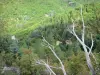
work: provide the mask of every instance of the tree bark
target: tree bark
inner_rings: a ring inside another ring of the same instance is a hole
[[[89,58],[89,53],[85,52],[86,59],[88,67],[92,75],[96,75],[95,71],[92,65],[90,57]]]

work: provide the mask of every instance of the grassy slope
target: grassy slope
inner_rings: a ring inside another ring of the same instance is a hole
[[[52,22],[48,20],[53,19],[54,19],[56,15],[57,20],[60,17],[58,17],[59,15],[64,17],[67,18],[64,16],[67,16],[67,14],[65,14],[71,10],[71,7],[70,10],[68,6],[67,8],[67,1],[65,0],[0,0],[0,10],[1,10],[1,7],[3,12],[0,11],[0,16],[2,18],[7,22],[8,26],[8,32],[12,34],[20,34],[20,35],[28,33],[36,28],[40,26],[47,25],[51,23]],[[53,16],[49,17],[46,17],[45,14],[50,14]],[[77,19],[77,14],[76,17]],[[67,20],[66,18],[65,20]]]
[[[53,16],[58,15],[60,15],[64,13],[67,6],[67,3],[65,1],[61,0],[7,0],[9,1],[5,0],[6,1],[1,0],[1,2],[0,3],[3,4],[3,10],[4,8],[2,15],[1,13],[1,17],[2,17],[6,20],[8,25],[9,25],[8,30],[11,34],[16,34],[21,32],[22,33],[27,33],[32,30],[36,28],[41,25],[42,25],[47,22],[48,22],[47,20],[52,17],[47,17],[46,18],[45,14],[51,14],[52,16],[53,18]]]

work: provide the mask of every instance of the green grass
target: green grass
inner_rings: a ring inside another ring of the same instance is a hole
[[[7,22],[6,24],[8,25],[8,33],[16,35],[17,34],[24,34],[28,33],[33,30],[39,27],[40,26],[48,25],[53,23],[56,22],[55,19],[58,20],[62,17],[63,17],[65,22],[69,21],[68,20],[67,16],[69,11],[70,11],[75,7],[70,8],[69,6],[68,8],[68,4],[66,0],[0,0],[0,18],[1,18]],[[51,14],[51,17],[46,17],[45,15],[47,14]],[[49,20],[52,19],[52,21]],[[76,16],[77,18],[77,15]]]
[[[64,14],[62,13],[66,12],[67,3],[64,2],[66,1],[60,0],[7,0],[9,1],[5,0],[5,2],[2,0],[1,1],[0,3],[3,5],[3,11],[0,16],[5,20],[6,20],[6,21],[8,25],[8,32],[12,34],[17,34],[23,32],[23,31],[26,32],[33,30],[39,26],[47,23],[45,22],[49,22],[46,20],[48,20],[57,15]],[[50,14],[50,12],[52,16],[50,17],[46,17],[45,14]]]

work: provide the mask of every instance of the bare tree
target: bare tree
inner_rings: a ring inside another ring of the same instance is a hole
[[[10,67],[4,66],[2,71],[1,74],[3,74],[7,71],[12,71],[13,72],[18,74],[16,75],[20,75],[20,69],[16,67]]]
[[[38,64],[41,64],[45,66],[49,71],[51,73],[54,75],[56,75],[56,73],[51,69],[53,68],[60,69],[62,70],[63,74],[63,75],[67,75],[67,74],[65,70],[64,66],[61,60],[57,55],[55,51],[53,46],[42,36],[43,37],[43,41],[47,44],[47,46],[51,51],[53,54],[58,60],[61,66],[60,68],[58,66],[58,68],[51,66],[47,63],[45,61],[41,60],[38,61]]]
[[[91,40],[92,44],[91,42],[91,47],[90,47],[86,45],[84,39],[85,41],[85,26],[82,12],[82,6],[81,8],[81,12],[82,26],[82,38],[80,39],[76,33],[75,30],[75,24],[73,18],[72,21],[73,25],[72,23],[72,29],[70,28],[68,28],[68,31],[76,37],[76,38],[82,46],[84,50],[86,58],[87,64],[89,69],[92,74],[92,75],[96,75],[96,74],[93,67],[92,62],[91,64],[90,54],[95,58],[92,52],[92,50],[94,42],[92,37],[92,33],[91,36]],[[89,50],[89,51],[88,52],[88,50]]]
[[[51,75],[51,74],[56,75],[56,74],[52,69],[52,68],[49,64],[42,60],[39,60],[35,62],[40,65],[44,65],[45,66],[47,70],[50,74]],[[55,67],[54,66],[54,68],[55,68]]]

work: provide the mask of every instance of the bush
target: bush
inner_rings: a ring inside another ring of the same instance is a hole
[[[89,75],[89,71],[87,65],[86,64],[86,60],[84,54],[84,52],[78,52],[78,54],[77,55],[73,55],[68,58],[67,61],[64,61],[68,64],[64,66],[68,66],[66,67],[69,74],[70,75]]]
[[[10,40],[9,36],[0,36],[0,52],[5,51],[6,52],[10,52],[11,38]]]

